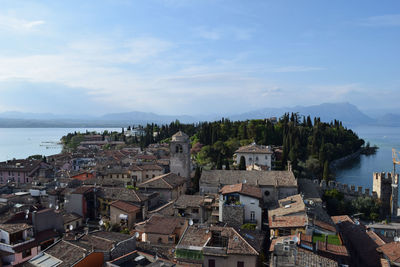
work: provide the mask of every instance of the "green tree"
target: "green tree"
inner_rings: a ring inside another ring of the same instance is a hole
[[[201,169],[198,165],[195,170],[195,174],[192,180],[193,184],[193,188],[195,192],[199,192],[199,182],[201,175]]]
[[[240,159],[239,166],[239,170],[246,170],[246,161],[244,156],[241,156]]]
[[[323,174],[323,179],[327,181],[329,180],[329,166],[328,161],[325,161],[324,165]]]

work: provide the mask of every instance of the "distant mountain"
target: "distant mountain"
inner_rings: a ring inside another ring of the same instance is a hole
[[[386,114],[377,118],[377,123],[378,125],[387,126],[400,126],[400,114],[397,114],[389,113],[387,114]]]
[[[168,123],[173,121],[178,120],[183,123],[191,123],[197,121],[195,117],[184,115],[159,115],[151,112],[147,112],[131,111],[133,112],[107,114],[100,117],[99,120],[115,121],[119,121],[128,123],[152,123],[150,122],[157,123]]]
[[[100,116],[76,115],[59,115],[48,113],[34,113],[6,112],[0,113],[0,127],[127,127],[128,125],[139,124],[154,123],[163,124],[178,120],[183,123],[193,123],[201,121],[212,121],[217,120],[223,117],[233,120],[261,119],[272,117],[279,117],[286,113],[297,112],[302,116],[320,117],[322,121],[329,122],[336,119],[342,121],[346,126],[361,125],[400,126],[400,115],[392,114],[387,114],[378,118],[372,118],[361,111],[355,106],[349,103],[326,103],[318,105],[289,107],[283,108],[264,108],[245,113],[220,116],[214,114],[190,116],[186,115],[161,115],[150,112],[144,112],[136,111],[121,113],[111,113]]]
[[[368,124],[372,124],[376,121],[359,110],[356,106],[349,103],[322,103],[324,104],[309,106],[300,106],[284,108],[267,108],[241,114],[230,116],[229,118],[233,120],[258,119],[272,117],[278,117],[282,116],[286,112],[297,112],[301,115],[306,116],[310,115],[312,117],[320,117],[322,121],[329,122],[334,120],[338,120],[342,121],[345,125]]]

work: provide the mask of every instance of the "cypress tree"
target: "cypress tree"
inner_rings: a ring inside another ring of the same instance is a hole
[[[239,170],[246,170],[246,162],[244,156],[241,156],[239,166]]]
[[[323,175],[323,179],[327,181],[329,180],[329,165],[327,159],[324,164]]]

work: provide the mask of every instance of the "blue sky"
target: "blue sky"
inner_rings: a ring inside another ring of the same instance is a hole
[[[28,112],[36,112],[100,114],[136,110],[165,114],[238,113],[260,108],[318,104],[325,102],[350,102],[365,110],[386,109],[396,111],[400,97],[400,1],[352,1],[226,0],[154,0],[132,1],[125,0],[67,1],[30,1],[0,0],[0,111],[14,110]]]

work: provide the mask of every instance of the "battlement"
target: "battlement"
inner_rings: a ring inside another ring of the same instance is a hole
[[[314,180],[314,183],[318,184],[318,182],[322,190],[330,190],[335,189],[342,193],[346,196],[351,197],[370,197],[377,198],[377,196],[376,192],[371,192],[370,188],[365,188],[364,191],[362,186],[358,186],[345,184],[339,183],[341,182],[331,181],[327,182],[323,180],[319,183],[318,180]]]
[[[398,184],[399,180],[399,174],[395,174],[393,177],[392,173],[388,172],[389,173],[381,172],[374,172],[373,175],[374,182],[379,181],[382,183]]]

